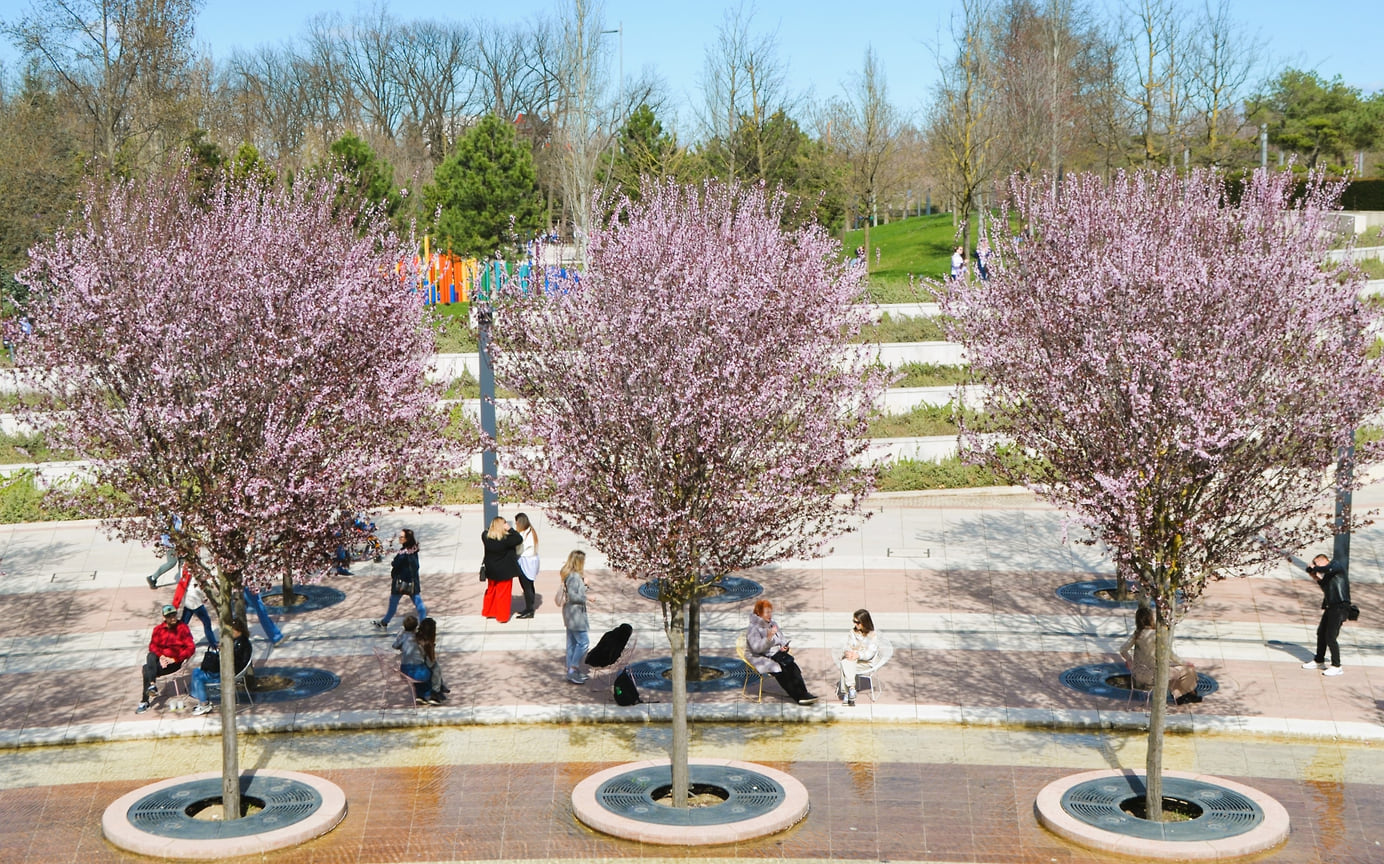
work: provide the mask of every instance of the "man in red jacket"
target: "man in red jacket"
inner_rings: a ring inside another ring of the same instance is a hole
[[[188,625],[179,620],[178,608],[166,604],[162,608],[163,620],[152,632],[145,663],[142,668],[143,683],[140,700],[135,713],[144,713],[149,707],[149,699],[158,693],[157,678],[178,671],[184,662],[195,653],[195,644]]]

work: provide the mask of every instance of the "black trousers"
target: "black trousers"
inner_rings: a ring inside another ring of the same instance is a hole
[[[160,665],[159,656],[153,652],[147,652],[146,661],[142,668],[142,687],[139,701],[146,701],[146,695],[148,688],[154,684],[156,678],[172,674],[180,670],[183,664],[181,661],[166,667]]]
[[[792,699],[798,701],[812,697],[806,687],[800,670],[791,654],[783,650],[769,656],[781,666],[781,671],[771,674]]]
[[[516,580],[520,585],[524,600],[524,607],[523,612],[534,612],[535,590],[534,582],[521,575]]]
[[[1338,640],[1340,630],[1347,617],[1349,604],[1335,604],[1324,610],[1317,631],[1317,644],[1314,662],[1324,663],[1329,650],[1332,666],[1340,667],[1340,654]]]

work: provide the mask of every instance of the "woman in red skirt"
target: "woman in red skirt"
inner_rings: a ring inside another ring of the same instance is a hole
[[[496,516],[490,523],[489,530],[482,535],[485,552],[483,562],[487,582],[482,611],[484,617],[491,618],[500,623],[507,623],[511,616],[512,580],[521,575],[517,551],[524,541],[522,535],[509,525],[505,519]]]

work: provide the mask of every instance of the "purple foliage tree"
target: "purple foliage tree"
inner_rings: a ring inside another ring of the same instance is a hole
[[[201,199],[184,173],[88,191],[82,212],[69,228],[30,251],[30,265],[20,278],[35,291],[34,336],[21,345],[20,363],[39,392],[24,404],[29,416],[44,423],[55,443],[91,461],[95,484],[81,499],[115,537],[150,544],[179,516],[182,528],[172,534],[179,555],[200,569],[218,612],[223,645],[229,645],[233,604],[244,586],[264,589],[283,571],[315,569],[327,559],[345,515],[370,506],[419,501],[442,475],[448,461],[436,393],[423,378],[434,344],[407,267],[411,252],[376,213],[351,226],[351,214],[333,216],[332,178],[287,189],[225,181]],[[240,814],[232,651],[220,652],[224,818]]]
[[[673,790],[675,806],[687,805],[687,624],[689,607],[717,588],[702,576],[721,576],[789,557],[812,557],[827,539],[854,527],[862,498],[872,489],[873,471],[856,465],[865,448],[866,421],[886,381],[846,344],[865,318],[859,301],[863,270],[841,264],[837,243],[815,223],[793,231],[782,229],[784,196],[712,183],[697,188],[645,181],[637,202],[622,199],[590,236],[587,271],[547,294],[511,284],[497,301],[495,333],[497,380],[523,397],[522,431],[543,446],[505,454],[519,478],[517,493],[544,503],[554,521],[590,539],[616,569],[640,581],[657,579],[673,661]]]
[[[1147,814],[1160,820],[1162,740],[1170,645],[1180,597],[1190,606],[1213,579],[1261,570],[1331,530],[1314,514],[1333,484],[1330,468],[1356,427],[1384,406],[1379,360],[1369,358],[1375,314],[1357,302],[1358,270],[1324,266],[1332,233],[1326,218],[1340,190],[1315,177],[1296,195],[1291,174],[1259,172],[1247,181],[1238,202],[1227,196],[1224,176],[1199,170],[1186,177],[1168,171],[1117,176],[1110,185],[1091,175],[1069,176],[1061,187],[1013,180],[1010,194],[1024,233],[1000,239],[989,282],[955,282],[939,288],[951,338],[964,343],[974,381],[987,386],[984,421],[963,431],[964,455],[1072,513],[1157,607],[1157,675],[1152,690],[1147,768]]]

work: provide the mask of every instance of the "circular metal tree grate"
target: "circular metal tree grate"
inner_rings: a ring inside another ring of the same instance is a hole
[[[596,802],[607,811],[637,821],[655,825],[708,826],[742,822],[770,812],[784,802],[786,795],[784,787],[768,776],[740,766],[708,765],[693,764],[689,766],[689,784],[721,790],[727,796],[721,804],[691,808],[673,808],[656,802],[655,793],[664,793],[671,782],[671,769],[668,765],[647,767],[617,775],[601,784],[596,791]]]
[[[721,591],[701,598],[702,604],[723,604],[740,602],[760,596],[763,592],[763,585],[748,578],[733,576],[726,576],[716,581],[716,585]],[[659,600],[659,580],[652,580],[642,584],[638,590],[643,598],[655,601]],[[703,577],[703,583],[712,581],[710,577]]]
[[[222,791],[220,778],[196,780],[168,787],[142,797],[129,807],[127,818],[131,825],[144,832],[174,839],[217,839],[255,835],[282,828],[302,821],[322,807],[323,800],[318,791],[304,783],[283,777],[246,775],[241,777],[241,796],[263,805],[260,811],[232,821],[197,819],[191,815],[206,806],[218,807]]]
[[[305,598],[300,602],[288,607],[281,606],[282,587],[277,587],[267,591],[261,595],[266,607],[275,614],[289,614],[316,611],[343,602],[346,596],[344,592],[332,587],[320,585],[294,586],[295,593]]]
[[[1086,694],[1121,699],[1128,699],[1130,695],[1130,679],[1128,670],[1122,663],[1101,663],[1077,667],[1064,671],[1059,677],[1060,682],[1065,686]],[[1217,691],[1219,686],[1215,679],[1198,671],[1197,693],[1204,697]]]
[[[1109,592],[1112,596],[1119,584],[1113,579],[1100,579],[1068,583],[1058,587],[1055,592],[1059,598],[1076,604],[1111,609],[1132,609],[1138,607],[1138,600],[1134,598],[1121,602],[1105,596],[1101,596],[1101,592]],[[1182,604],[1182,592],[1177,591],[1178,603]]]
[[[687,682],[688,692],[717,692],[738,689],[744,685],[745,666],[738,658],[703,655],[699,658],[702,669],[711,670],[717,677]],[[628,667],[638,689],[670,692],[672,688],[671,674],[672,660],[669,656],[644,660],[630,664]]]
[[[279,685],[264,689],[252,686],[253,699],[255,703],[280,703],[306,698],[330,691],[340,684],[340,677],[328,670],[300,667],[286,667],[276,668],[256,668],[256,678],[262,682],[272,682]],[[220,682],[208,682],[209,697],[214,693],[219,697]],[[237,686],[238,699],[244,701],[243,691]]]
[[[1215,840],[1247,833],[1265,821],[1265,814],[1257,803],[1237,791],[1203,781],[1164,776],[1163,783],[1163,798],[1192,803],[1201,809],[1201,814],[1186,821],[1158,823],[1132,816],[1121,809],[1122,804],[1133,799],[1141,799],[1145,794],[1143,778],[1137,775],[1123,775],[1084,782],[1074,786],[1063,794],[1060,807],[1070,816],[1094,827],[1120,834],[1143,839],[1185,842]]]

